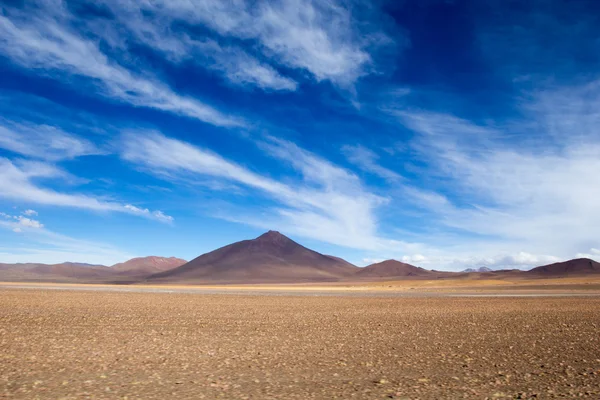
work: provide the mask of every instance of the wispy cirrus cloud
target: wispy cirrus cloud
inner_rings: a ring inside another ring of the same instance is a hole
[[[466,263],[471,258],[483,265],[531,266],[588,253],[587,249],[598,246],[599,242],[594,238],[600,219],[600,206],[594,199],[600,196],[600,178],[595,172],[599,167],[600,137],[592,121],[597,120],[597,112],[592,105],[600,103],[600,86],[593,82],[580,86],[561,86],[551,90],[534,92],[522,106],[522,118],[519,123],[514,120],[489,126],[445,113],[417,110],[392,111],[405,126],[419,134],[411,146],[428,165],[427,178],[437,182],[435,189],[407,188],[408,199],[431,214],[439,225],[478,237],[469,239],[479,251],[473,250],[468,258],[466,249],[453,248],[456,254],[463,254],[459,259]],[[522,129],[528,129],[528,134],[520,136]]]
[[[95,211],[118,212],[131,214],[170,223],[174,219],[160,211],[151,211],[130,205],[102,199],[87,195],[63,193],[43,187],[38,184],[39,179],[68,179],[70,175],[56,166],[42,162],[34,162],[22,160],[16,162],[0,157],[0,185],[3,189],[0,193],[0,198],[25,202],[29,204],[38,204],[91,210]]]
[[[402,178],[400,174],[390,169],[381,166],[378,162],[379,156],[371,150],[361,145],[346,145],[342,147],[342,151],[349,161],[362,170],[369,173],[384,179],[392,183],[399,182]]]
[[[201,25],[210,29],[216,34],[228,40],[253,41],[263,56],[275,64],[307,72],[318,81],[326,80],[346,88],[352,87],[357,79],[376,70],[371,52],[380,47],[394,44],[393,40],[379,30],[376,24],[356,23],[364,14],[374,13],[374,7],[358,8],[358,3],[338,1],[330,2],[287,0],[257,2],[241,0],[230,2],[206,0],[199,3],[160,1],[139,3],[134,1],[110,1],[103,2],[117,15],[135,15],[127,21],[139,40],[151,40],[158,43],[160,49],[179,59],[187,49],[193,49],[194,43],[177,40],[175,46],[171,43],[177,35],[173,28],[173,22],[185,23],[190,26]],[[257,61],[246,53],[240,57],[240,48],[234,50],[236,60],[242,61],[236,67],[242,75],[249,76],[260,85],[291,90],[292,80],[274,74],[273,68]],[[227,65],[231,59],[231,52],[212,51],[212,58],[225,69],[226,75],[231,76],[231,69]],[[145,19],[149,13],[154,18],[151,26]],[[159,37],[157,29],[162,33]]]
[[[47,125],[40,125],[28,123],[21,123],[0,119],[0,148],[25,156],[42,159],[50,161],[58,161],[64,159],[70,159],[82,156],[103,154],[94,143],[90,141],[72,134],[65,132],[59,128]]]
[[[244,121],[240,118],[227,115],[211,106],[193,98],[180,95],[176,93],[149,73],[138,73],[119,64],[101,51],[98,44],[99,39],[93,40],[76,31],[73,27],[73,17],[62,1],[48,0],[40,0],[24,9],[3,7],[4,14],[0,16],[0,53],[16,64],[32,70],[51,71],[58,77],[69,83],[73,76],[87,78],[89,86],[95,88],[99,94],[112,100],[128,103],[134,106],[147,107],[193,118],[218,126],[229,127],[244,126]]]
[[[294,80],[288,77],[283,76],[273,67],[252,56],[238,47],[228,46],[223,46],[212,40],[207,40],[202,42],[195,42],[193,46],[195,51],[199,53],[198,57],[204,57],[204,65],[209,69],[219,72],[232,84],[242,86],[254,86],[264,90],[289,91],[295,91],[299,84]]]
[[[298,83],[293,79],[283,75],[273,66],[251,54],[239,46],[232,44],[225,44],[206,36],[198,37],[176,25],[182,22],[173,15],[165,14],[158,5],[153,5],[136,2],[106,1],[102,5],[109,7],[113,15],[111,19],[104,18],[87,23],[91,30],[101,36],[106,36],[106,32],[113,32],[107,42],[117,49],[126,50],[132,40],[162,54],[170,61],[177,64],[185,62],[219,73],[230,84],[246,87],[256,87],[268,91],[293,91],[297,89]]]
[[[166,137],[157,131],[127,132],[123,137],[122,158],[139,166],[147,171],[165,179],[184,175],[189,180],[210,176],[254,189],[276,201],[278,205],[261,211],[261,217],[257,218],[255,212],[238,212],[220,217],[264,228],[277,228],[286,232],[338,245],[363,249],[396,248],[401,249],[405,243],[379,237],[375,209],[386,202],[384,198],[374,195],[364,188],[359,178],[350,172],[333,164],[328,161],[285,140],[269,137],[259,145],[267,154],[280,160],[287,166],[294,169],[302,175],[302,181],[283,182],[252,171],[215,153],[176,139]]]

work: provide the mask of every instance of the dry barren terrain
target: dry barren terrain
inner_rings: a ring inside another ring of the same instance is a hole
[[[404,399],[600,398],[600,297],[562,298],[377,297],[363,296],[317,296],[126,292],[2,288],[0,292],[0,398],[43,399],[107,398],[148,399],[180,398],[271,399],[389,398]]]

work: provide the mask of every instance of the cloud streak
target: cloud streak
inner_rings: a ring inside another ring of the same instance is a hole
[[[176,64],[191,62],[195,65],[216,72],[222,76],[231,84],[244,87],[253,86],[268,91],[293,91],[297,89],[298,83],[294,80],[283,75],[271,65],[250,54],[240,46],[229,44],[222,44],[217,40],[206,37],[197,37],[188,32],[172,28],[179,21],[173,16],[166,14],[157,7],[133,1],[125,6],[123,1],[107,1],[103,4],[108,6],[114,16],[114,21],[105,19],[87,24],[93,32],[101,37],[107,37],[106,32],[112,32],[108,41],[115,49],[126,50],[130,41],[134,41],[162,54],[168,60]]]
[[[373,60],[369,50],[392,44],[392,40],[378,29],[363,22],[360,26],[367,31],[358,31],[356,21],[365,11],[374,12],[371,8],[360,10],[353,10],[352,6],[358,6],[347,2],[330,2],[287,0],[257,2],[240,0],[226,2],[207,0],[197,3],[158,0],[153,2],[115,1],[104,1],[115,14],[121,15],[127,10],[134,10],[135,18],[130,18],[128,23],[138,39],[159,42],[158,47],[179,59],[187,49],[193,48],[193,42],[175,40],[176,46],[169,44],[176,35],[171,28],[176,21],[192,26],[201,25],[207,27],[226,40],[253,41],[263,56],[282,66],[307,72],[317,81],[328,81],[345,88],[353,87],[356,80],[374,70]],[[291,89],[292,81],[274,74],[274,69],[261,63],[246,53],[240,58],[239,53],[235,58],[242,61],[239,65],[242,74],[253,78],[257,84],[278,89]],[[225,68],[225,74],[231,77],[230,70],[224,61],[232,58],[218,49],[212,52],[212,57]],[[154,28],[140,17],[141,11],[155,17]],[[160,38],[156,32],[157,23],[161,33],[166,34]]]
[[[384,204],[386,200],[367,192],[355,175],[289,142],[274,138],[267,138],[260,146],[269,155],[285,162],[292,168],[300,172],[303,178],[302,182],[286,183],[255,173],[208,150],[165,136],[157,132],[139,131],[126,133],[123,138],[122,158],[141,167],[147,171],[165,179],[171,179],[175,176],[185,176],[188,181],[209,176],[258,190],[278,202],[280,206],[272,207],[259,218],[247,213],[223,216],[228,219],[265,228],[279,227],[284,231],[342,246],[371,249],[404,245],[400,242],[388,241],[378,236],[374,210],[379,205]],[[171,158],[170,154],[179,154]]]
[[[118,212],[131,214],[157,220],[161,222],[172,222],[172,218],[159,211],[150,212],[149,210],[100,199],[88,195],[62,193],[39,186],[35,181],[41,179],[64,179],[68,174],[53,165],[37,162],[21,161],[17,164],[5,158],[0,158],[0,187],[4,188],[0,193],[1,198],[29,203],[91,210],[96,211]]]
[[[50,161],[57,161],[65,159],[71,159],[82,156],[91,155],[98,155],[102,153],[92,142],[69,133],[67,133],[58,128],[47,125],[38,125],[27,123],[18,123],[11,121],[0,119],[0,148],[25,156],[42,159]]]
[[[402,176],[396,172],[382,166],[378,162],[379,157],[377,154],[361,145],[346,145],[342,147],[342,151],[349,161],[364,171],[379,177],[391,183],[395,183],[401,180]]]
[[[435,216],[441,225],[479,238],[469,240],[475,243],[482,240],[487,251],[494,251],[501,255],[480,257],[482,265],[534,265],[574,257],[599,244],[594,238],[600,219],[600,205],[594,200],[600,196],[600,177],[595,172],[600,166],[600,141],[595,128],[589,123],[596,111],[581,102],[565,102],[564,94],[568,93],[573,100],[585,98],[595,104],[600,98],[599,86],[589,84],[582,87],[559,88],[553,91],[536,94],[531,102],[523,105],[524,120],[519,125],[513,120],[503,126],[486,126],[449,114],[424,111],[393,111],[403,124],[419,134],[412,146],[428,165],[427,174],[429,180],[435,179],[439,186],[433,191],[412,188],[407,190],[413,203]],[[516,134],[523,126],[533,130],[520,142]],[[505,140],[510,134],[512,141]],[[474,249],[471,256],[476,257]]]
[[[29,69],[59,72],[65,82],[69,82],[72,75],[90,79],[89,84],[96,88],[98,93],[110,99],[131,104],[135,106],[152,108],[200,120],[213,125],[225,127],[239,127],[245,125],[241,118],[226,115],[212,107],[192,98],[179,95],[147,73],[143,76],[128,69],[109,59],[99,48],[97,43],[83,36],[70,27],[73,17],[61,1],[43,0],[36,3],[36,7],[32,7],[25,10],[6,8],[7,15],[0,15],[0,52],[15,63]]]

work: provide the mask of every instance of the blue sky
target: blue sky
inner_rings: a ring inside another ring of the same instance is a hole
[[[0,262],[82,262],[112,264],[134,256],[155,255],[191,258],[226,244],[257,236],[267,229],[275,229],[318,251],[341,256],[360,266],[391,257],[428,268],[455,270],[476,266],[524,268],[579,256],[600,259],[600,6],[594,1],[341,1],[104,0],[96,1],[8,0],[0,8]]]

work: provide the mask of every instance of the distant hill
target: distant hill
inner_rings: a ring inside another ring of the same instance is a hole
[[[112,266],[113,270],[121,273],[152,274],[167,271],[185,264],[188,261],[178,258],[170,257],[147,256],[149,257],[140,257],[131,259],[125,262],[116,264]]]
[[[428,270],[395,260],[388,260],[378,263],[372,264],[357,271],[353,276],[357,278],[385,278],[408,277],[413,277],[433,275],[433,272]]]
[[[37,281],[60,282],[77,282],[81,281],[90,282],[104,281],[115,273],[111,268],[101,265],[96,265],[81,263],[66,262],[58,264],[24,263],[12,264],[0,264],[0,281]]]
[[[339,258],[324,255],[304,247],[278,232],[270,231],[254,239],[237,242],[202,255],[184,265],[168,271],[152,275],[149,281],[206,282],[229,282],[233,283],[268,282],[304,282],[333,281],[354,274],[359,268]]]
[[[482,267],[478,268],[469,268],[462,271],[462,272],[469,273],[480,272],[478,273],[492,272],[493,270],[487,267]]]
[[[600,274],[600,263],[587,258],[580,258],[562,262],[560,262],[534,268],[523,273],[526,275],[538,276],[542,277],[549,276],[555,277],[584,275],[595,274]]]
[[[154,273],[165,271],[183,265],[186,261],[181,259],[150,256],[150,257],[135,258],[111,267],[101,265],[71,262],[67,262],[56,264],[28,263],[6,264],[0,264],[0,281],[51,282],[94,283],[133,281],[138,280]]]

